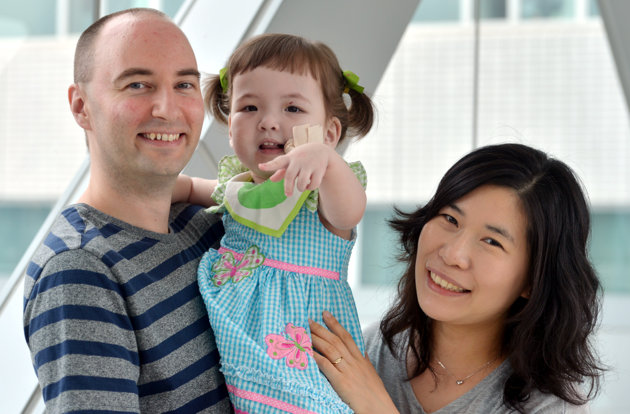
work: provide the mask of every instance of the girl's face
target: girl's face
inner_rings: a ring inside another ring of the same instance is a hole
[[[450,205],[441,209],[438,215],[425,224],[419,238],[415,277],[419,305],[427,315],[438,323],[472,326],[502,328],[508,309],[518,297],[527,295],[529,250],[526,237],[527,220],[517,195],[510,188],[487,185],[476,189]]]
[[[335,118],[327,120],[323,95],[320,84],[309,73],[305,75],[272,69],[261,66],[250,71],[236,75],[233,80],[230,114],[228,119],[230,143],[239,159],[252,173],[255,182],[262,182],[274,172],[262,172],[257,164],[269,161],[284,153],[284,144],[293,137],[292,128],[297,125],[308,124],[319,124],[323,127],[325,144],[336,146],[340,133],[339,121]]]

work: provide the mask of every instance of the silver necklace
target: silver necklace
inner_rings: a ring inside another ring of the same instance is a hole
[[[458,379],[451,373],[441,361],[436,358],[436,360],[440,367],[444,369],[448,375],[454,378],[457,385],[462,385],[465,381],[481,371],[482,370],[497,360],[499,358],[498,356],[493,359],[485,363],[470,374],[464,377],[465,378]]]

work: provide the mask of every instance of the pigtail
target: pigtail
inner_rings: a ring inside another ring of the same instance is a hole
[[[212,75],[206,79],[203,89],[204,93],[204,102],[207,112],[218,121],[227,125],[230,108],[229,107],[229,90],[224,93],[221,83],[219,75]]]
[[[357,136],[359,139],[365,136],[370,130],[374,122],[375,110],[374,105],[368,95],[362,92],[358,92],[353,89],[349,89],[348,93],[351,103],[348,109],[348,122],[347,127],[348,129],[347,136]]]

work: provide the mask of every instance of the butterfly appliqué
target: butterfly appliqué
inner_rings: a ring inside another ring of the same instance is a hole
[[[311,340],[306,332],[305,328],[293,325],[292,323],[287,323],[285,330],[289,338],[276,334],[270,334],[265,337],[265,341],[267,345],[267,354],[274,359],[281,359],[286,357],[286,365],[291,368],[296,368],[302,370],[306,369],[308,365],[308,354],[313,355],[312,344]]]
[[[237,260],[232,253],[228,251],[222,254],[221,258],[214,263],[211,270],[214,274],[212,281],[215,286],[219,287],[231,280],[234,284],[252,275],[252,270],[263,264],[265,257],[256,245],[252,245],[246,251],[241,259]]]

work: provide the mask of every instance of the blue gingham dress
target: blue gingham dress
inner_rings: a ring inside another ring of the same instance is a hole
[[[363,353],[364,348],[359,321],[350,287],[347,282],[347,268],[354,240],[345,240],[329,232],[320,221],[317,212],[311,212],[303,205],[298,214],[281,237],[269,236],[238,223],[226,212],[223,218],[226,233],[221,242],[222,252],[212,249],[205,254],[199,265],[198,281],[207,309],[221,357],[221,365],[236,412],[255,413],[351,413],[350,408],[342,402],[318,368],[314,359],[304,350],[310,343],[309,318],[323,324],[321,315],[323,310],[329,310],[351,334]],[[340,276],[338,280],[327,277],[301,273],[264,264],[251,270],[248,277],[219,280],[220,286],[213,281],[212,265],[232,255],[237,268],[239,253],[246,253],[253,245],[266,260],[335,272]],[[273,356],[272,339],[291,351],[285,356],[279,355]]]

